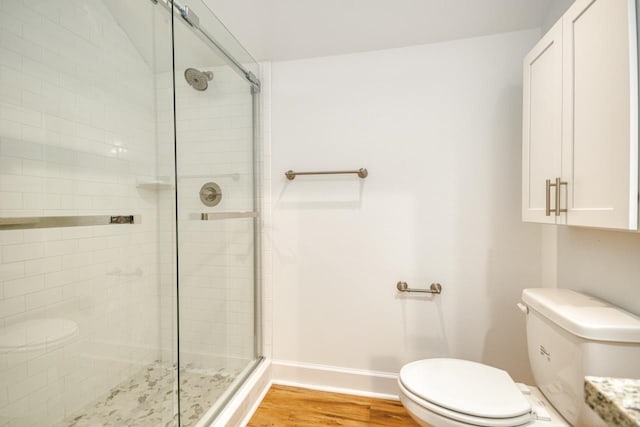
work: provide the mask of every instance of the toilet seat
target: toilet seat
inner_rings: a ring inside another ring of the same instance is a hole
[[[451,359],[428,359],[411,363],[403,367],[398,380],[401,391],[405,396],[424,409],[449,419],[472,425],[490,427],[523,425],[533,420],[531,404],[506,372],[489,366],[465,360]]]
[[[476,417],[453,411],[436,405],[418,397],[409,391],[398,381],[402,394],[421,408],[439,416],[462,423],[465,425],[489,427],[511,427],[525,425],[529,423],[534,419],[533,415],[529,413],[519,417],[498,419],[494,418],[488,418]]]
[[[44,318],[42,319],[34,319],[28,320],[12,325],[0,330],[0,354],[32,352],[47,349],[51,350],[60,346],[68,342],[79,335],[79,328],[76,322],[68,319],[52,318]]]

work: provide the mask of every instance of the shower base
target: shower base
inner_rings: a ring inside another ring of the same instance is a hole
[[[133,426],[142,427],[177,426],[176,403],[176,393],[174,389],[175,375],[175,368],[157,362],[148,366],[126,381],[113,388],[100,399],[88,406],[65,418],[57,427]],[[197,369],[187,365],[180,371],[181,426],[193,426],[227,389],[239,373],[221,369],[217,371]]]

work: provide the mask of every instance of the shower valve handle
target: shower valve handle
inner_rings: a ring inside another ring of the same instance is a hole
[[[221,189],[219,185],[213,182],[209,182],[204,184],[201,188],[199,192],[200,199],[202,203],[206,206],[212,207],[218,205],[222,198],[222,193]]]
[[[204,187],[206,188],[201,189],[200,194],[202,197],[208,200],[212,200],[216,197],[218,193],[212,188],[208,188]]]

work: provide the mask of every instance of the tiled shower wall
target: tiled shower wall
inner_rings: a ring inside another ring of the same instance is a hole
[[[253,358],[254,322],[253,312],[254,252],[253,232],[254,220],[250,218],[213,221],[200,221],[200,212],[244,212],[253,210],[253,178],[252,101],[249,84],[226,66],[203,66],[185,63],[178,58],[176,74],[176,122],[178,141],[177,147],[180,272],[180,339],[182,364],[200,368],[226,368],[233,370],[243,367]],[[182,66],[214,71],[214,77],[206,91],[200,92],[188,86],[182,76]],[[201,203],[199,196],[200,186],[209,181],[216,182],[222,189],[222,201],[216,207],[207,207]]]
[[[4,217],[102,214],[141,215],[141,224],[29,230],[0,231],[0,341],[0,384],[0,425],[49,425],[92,401],[137,370],[158,358],[160,341],[157,267],[156,192],[135,187],[139,176],[156,176],[156,154],[155,101],[153,64],[146,63],[101,0],[24,1],[0,1],[0,215]],[[77,335],[68,337],[64,344],[20,352],[10,347],[5,331],[22,326],[30,319],[67,319],[78,325]]]

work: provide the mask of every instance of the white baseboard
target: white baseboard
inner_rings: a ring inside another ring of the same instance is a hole
[[[271,364],[272,383],[276,384],[293,386],[323,391],[327,391],[368,397],[398,400],[397,374],[374,371],[352,369],[278,360],[274,360]]]

